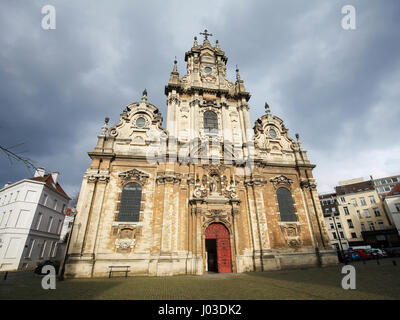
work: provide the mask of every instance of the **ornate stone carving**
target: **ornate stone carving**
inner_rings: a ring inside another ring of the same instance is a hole
[[[302,178],[300,182],[300,184],[301,188],[305,189],[306,188],[316,189],[317,183],[316,185],[315,179],[308,179]]]
[[[118,230],[117,234],[118,233],[117,237],[114,242],[116,250],[124,252],[129,251],[134,248],[136,244],[136,240],[137,228],[135,228],[131,226],[119,226]]]
[[[163,173],[158,173],[156,178],[156,182],[159,184],[169,184],[167,183],[173,184],[180,183],[182,179],[182,175],[178,173],[172,172],[165,172]]]
[[[244,181],[245,185],[252,186],[261,186],[267,183],[267,181],[263,179],[259,176],[253,175],[255,176],[251,176],[249,179],[245,179]]]
[[[136,243],[136,239],[116,239],[115,241],[115,245],[116,249],[129,249],[129,248],[133,249]]]
[[[277,189],[281,186],[285,186],[289,188],[291,188],[291,186],[293,182],[293,180],[288,178],[287,177],[283,175],[280,175],[270,179],[270,183],[271,181],[276,189]]]
[[[297,222],[279,222],[279,225],[284,236],[286,242],[289,247],[296,248],[301,246],[300,234],[301,232],[300,224]]]
[[[135,180],[143,184],[145,184],[146,183],[148,178],[149,178],[149,175],[139,170],[135,169],[131,169],[126,171],[125,171],[118,174],[119,178],[123,181],[120,182],[123,183],[128,180]]]

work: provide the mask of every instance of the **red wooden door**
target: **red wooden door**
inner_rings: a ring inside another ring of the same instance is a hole
[[[206,239],[216,239],[218,270],[219,273],[232,273],[231,253],[229,232],[226,227],[222,224],[218,223],[213,223],[207,228],[205,233]]]

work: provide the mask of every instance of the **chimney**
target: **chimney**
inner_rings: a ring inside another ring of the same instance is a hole
[[[45,169],[41,167],[40,168],[36,168],[36,170],[34,176],[35,177],[44,177],[45,171]]]
[[[52,174],[52,178],[55,184],[57,183],[57,180],[59,173],[58,171],[54,171]]]

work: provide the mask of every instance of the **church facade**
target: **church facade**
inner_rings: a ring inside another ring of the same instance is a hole
[[[312,172],[315,165],[311,164],[299,140],[290,137],[282,119],[272,114],[267,103],[265,113],[251,126],[249,112],[249,95],[237,69],[235,83],[226,78],[227,58],[217,42],[215,46],[211,45],[206,33],[203,44],[199,44],[196,37],[193,46],[185,55],[187,70],[183,77],[179,76],[176,60],[165,90],[167,101],[167,113],[166,130],[162,126],[162,117],[157,107],[148,102],[146,90],[140,101],[128,105],[122,112],[118,123],[109,128],[107,117],[95,148],[89,155],[92,161],[83,178],[65,273],[66,277],[100,277],[107,276],[111,266],[129,266],[129,275],[143,275],[158,276],[184,274],[200,275],[209,271],[220,272],[243,272],[337,264],[337,257],[330,244]]]

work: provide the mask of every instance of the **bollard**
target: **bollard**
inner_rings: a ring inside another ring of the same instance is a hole
[[[378,265],[380,265],[379,259],[376,260]]]
[[[392,262],[394,266],[397,266],[397,263],[394,259]]]
[[[6,271],[4,276],[4,280],[6,280],[8,275],[8,271]]]

